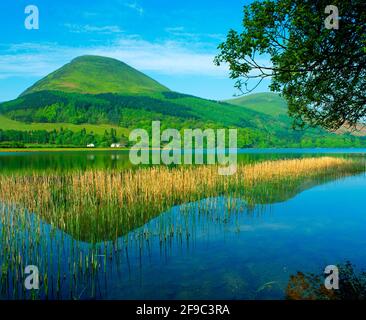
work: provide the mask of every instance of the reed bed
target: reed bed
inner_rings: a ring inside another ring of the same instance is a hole
[[[342,176],[364,171],[364,165],[359,162],[339,158],[324,157],[313,158],[271,161],[247,165],[239,165],[235,174],[231,176],[220,176],[216,166],[203,166],[172,168],[162,166],[145,169],[118,171],[93,170],[61,174],[42,174],[36,173],[25,175],[0,176],[0,201],[7,206],[16,206],[22,211],[34,212],[39,218],[71,235],[76,239],[91,242],[113,240],[142,225],[170,207],[175,205],[215,196],[233,194],[246,200],[251,205],[281,201],[281,195],[301,187],[301,182],[316,177]]]

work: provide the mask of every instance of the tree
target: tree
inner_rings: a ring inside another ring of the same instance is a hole
[[[256,2],[244,7],[243,29],[242,33],[232,30],[228,33],[226,41],[219,46],[220,52],[215,60],[216,64],[226,63],[229,65],[231,78],[236,79],[236,86],[244,93],[252,91],[263,79],[271,78],[270,90],[281,93],[288,103],[289,113],[294,119],[294,127],[304,127],[306,123],[311,126],[322,126],[328,129],[337,129],[345,124],[353,126],[366,120],[366,6],[364,0],[334,0],[330,2],[335,6],[329,7],[329,0],[269,0]],[[254,88],[249,88],[248,84],[253,82],[253,78],[257,80]],[[268,58],[269,64],[263,63]],[[339,16],[337,20],[337,8]]]

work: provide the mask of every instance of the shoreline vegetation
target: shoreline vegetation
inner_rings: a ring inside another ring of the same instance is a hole
[[[132,149],[129,147],[121,147],[115,148],[97,147],[93,148],[81,147],[64,147],[66,148],[58,147],[39,147],[35,148],[0,148],[0,153],[19,153],[23,152],[27,153],[36,152],[69,152],[76,151],[80,152],[107,151],[115,152],[116,151],[129,151]],[[317,150],[336,149],[359,150],[364,150],[364,147],[277,147],[279,148],[273,147],[269,147],[267,148],[238,148],[238,150],[281,150],[286,149],[291,150],[295,149],[306,150],[312,149]],[[159,148],[141,148],[141,150],[158,151],[158,150],[163,151],[163,148],[157,149]],[[182,151],[185,149],[179,149]],[[178,149],[172,149],[175,150],[180,150]]]
[[[25,152],[56,152],[83,151],[90,151],[88,152],[95,151],[128,151],[131,149],[129,148],[83,148],[77,147],[73,148],[67,147],[68,148],[52,147],[45,147],[43,148],[0,148],[0,152],[3,153]]]
[[[314,158],[269,161],[252,164],[238,165],[236,174],[229,176],[220,176],[217,172],[217,166],[182,166],[178,168],[171,168],[163,166],[122,170],[92,170],[64,173],[35,173],[0,175],[0,201],[4,204],[0,210],[3,221],[10,207],[13,216],[26,216],[29,212],[34,213],[38,218],[67,233],[77,240],[95,243],[102,241],[112,241],[145,224],[173,206],[196,201],[206,198],[222,196],[244,200],[247,205],[243,210],[262,204],[284,201],[310,185],[366,171],[362,161],[328,157]],[[236,206],[234,201],[230,206]]]

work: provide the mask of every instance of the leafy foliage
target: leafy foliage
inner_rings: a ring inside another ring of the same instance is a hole
[[[331,4],[338,7],[340,16],[339,29],[326,29],[325,20],[328,14],[324,13],[329,1],[323,0],[269,0],[256,2],[244,7],[243,30],[240,34],[232,29],[228,34],[226,42],[220,45],[221,52],[216,59],[217,65],[225,61],[229,64],[232,78],[237,79],[237,87],[249,91],[253,89],[248,87],[249,80],[256,79],[260,82],[266,78],[271,78],[271,90],[282,93],[288,103],[290,115],[294,117],[294,125],[302,127],[306,124],[313,126],[319,125],[329,129],[337,129],[344,124],[355,125],[366,120],[366,97],[365,93],[366,81],[366,9],[364,0],[354,0],[350,1],[334,0]],[[262,61],[263,57],[270,57],[271,64],[267,65]]]
[[[47,145],[75,147],[85,147],[89,144],[93,144],[100,147],[109,147],[112,143],[121,142],[125,145],[127,145],[127,138],[123,136],[118,136],[116,130],[112,129],[109,131],[105,130],[104,135],[96,135],[93,133],[89,133],[84,129],[78,132],[76,132],[65,129],[49,131],[43,130],[31,131],[3,130],[0,129],[0,148],[19,148],[24,147],[27,145]]]
[[[2,113],[7,115],[13,119],[25,122],[40,122],[53,123],[64,122],[76,124],[84,123],[99,124],[105,123],[118,124],[123,116],[124,109],[132,109],[158,112],[167,115],[185,118],[195,118],[189,107],[180,107],[171,102],[146,96],[125,96],[109,93],[95,95],[49,91],[42,91],[29,94],[11,102],[5,103],[1,106]]]

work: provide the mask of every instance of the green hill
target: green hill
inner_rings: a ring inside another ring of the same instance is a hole
[[[127,140],[128,133],[135,128],[150,129],[152,120],[160,120],[164,128],[175,128],[181,130],[185,128],[239,128],[238,147],[306,147],[355,146],[366,145],[365,139],[354,137],[348,134],[340,135],[332,134],[320,129],[309,129],[305,131],[295,131],[291,129],[291,120],[288,116],[286,103],[278,95],[267,93],[255,94],[223,102],[209,100],[171,91],[140,72],[117,60],[101,57],[85,56],[76,59],[39,81],[16,99],[0,104],[0,142],[19,141],[29,144],[39,143],[83,146],[87,143],[95,142],[99,145],[106,146],[112,142],[120,140]]]
[[[77,132],[85,129],[87,133],[94,133],[98,135],[103,135],[107,130],[108,132],[112,129],[116,129],[118,135],[127,135],[128,133],[127,129],[115,125],[105,124],[101,124],[95,125],[86,123],[82,124],[62,123],[63,122],[55,123],[47,123],[37,122],[27,123],[10,119],[10,118],[0,115],[0,130],[7,131],[11,130],[16,131],[39,131],[44,130],[48,131],[65,129],[70,131]]]
[[[150,93],[155,92],[168,91],[168,89],[149,77],[131,67],[126,64],[115,59],[96,56],[80,56],[36,83],[24,92],[21,96],[40,91],[57,91],[95,94],[108,92],[111,93],[131,94]]]
[[[287,116],[287,106],[286,101],[277,94],[271,93],[258,93],[256,94],[252,94],[234,99],[227,100],[226,102],[236,105],[240,106],[244,106],[246,108],[265,114],[272,116]]]

